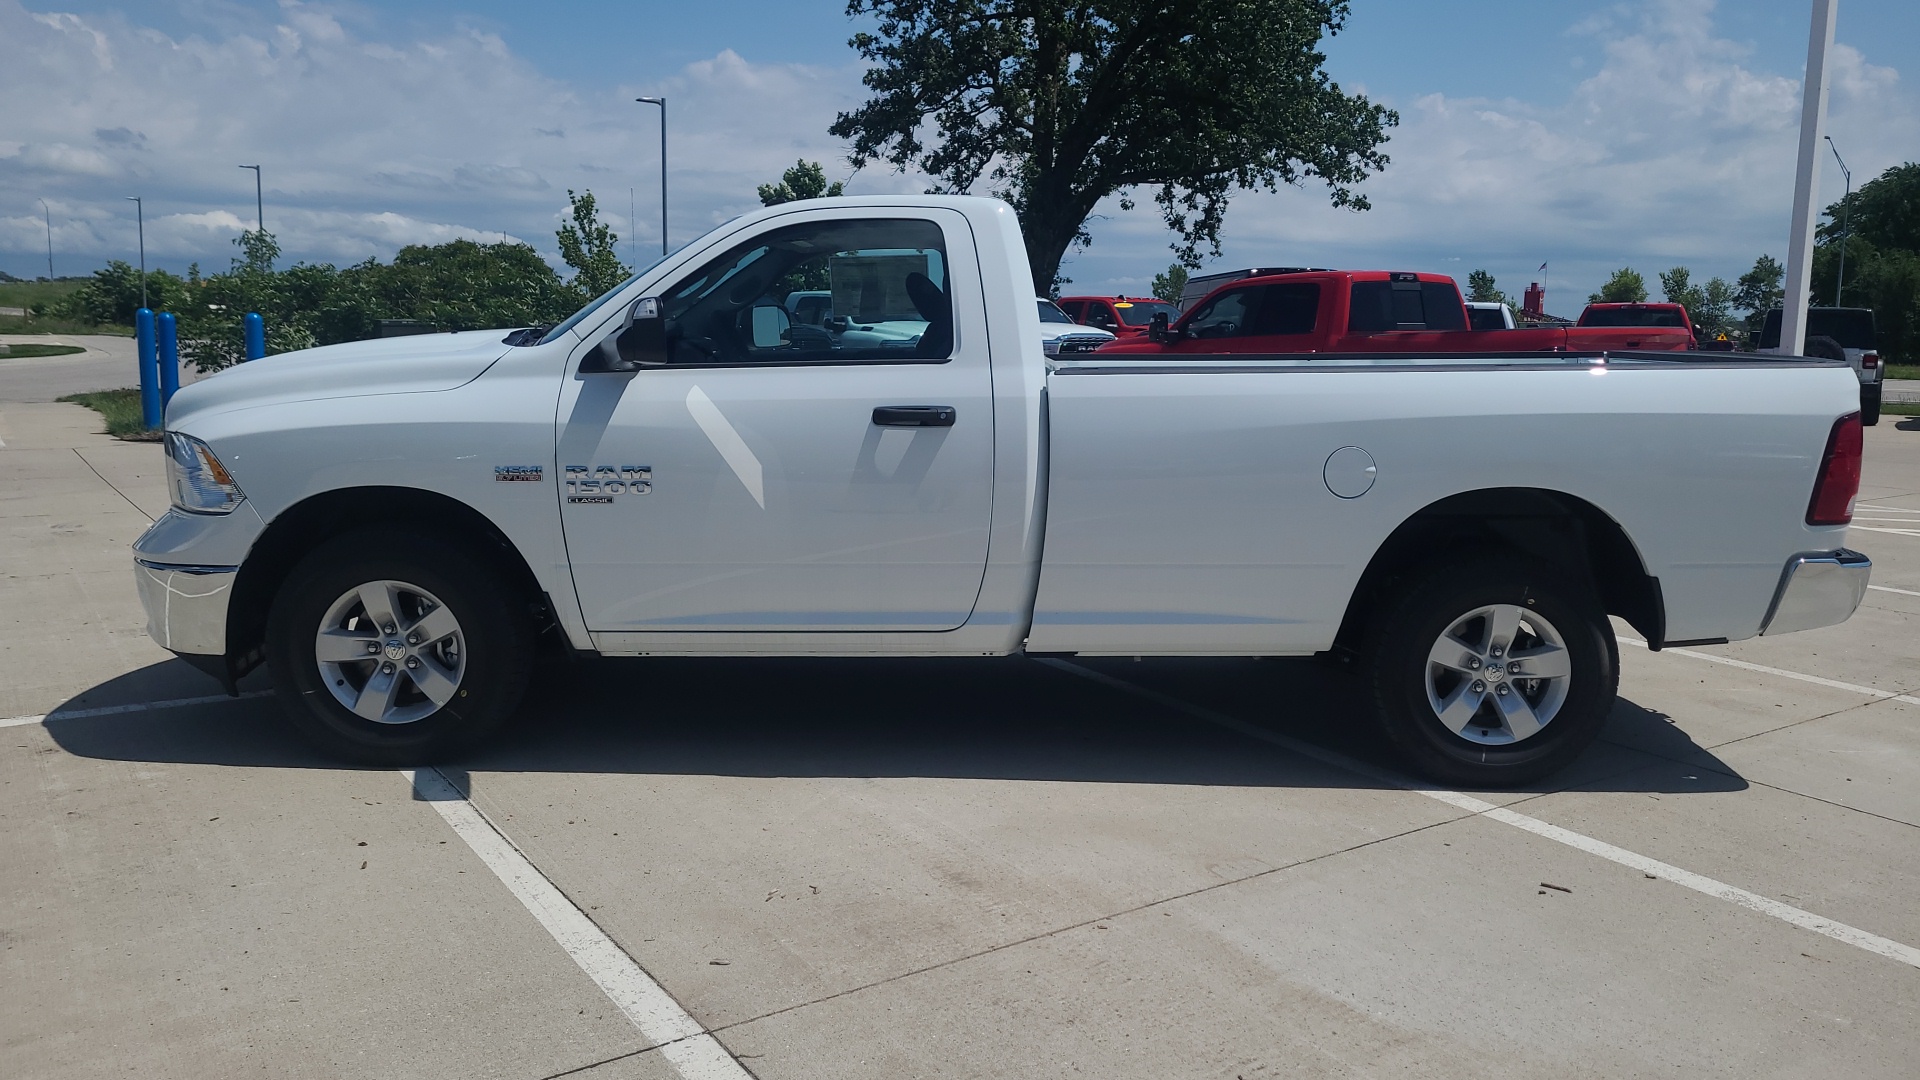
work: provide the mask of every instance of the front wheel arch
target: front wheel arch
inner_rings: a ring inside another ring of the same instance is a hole
[[[228,610],[225,664],[230,685],[264,662],[267,621],[273,602],[291,571],[308,552],[344,533],[370,526],[388,526],[439,537],[464,546],[493,564],[541,630],[554,621],[542,588],[520,551],[490,519],[470,505],[436,491],[395,486],[368,486],[332,490],[308,497],[278,514],[254,543],[237,576]]]

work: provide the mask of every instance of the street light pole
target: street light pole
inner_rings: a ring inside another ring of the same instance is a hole
[[[1840,307],[1844,276],[1845,260],[1848,236],[1848,220],[1850,213],[1851,174],[1829,135],[1824,137],[1842,170],[1845,183],[1845,194],[1842,201],[1842,216],[1840,224],[1840,248],[1834,307]]]
[[[261,165],[246,165],[237,166],[243,169],[249,169],[255,172],[256,176],[256,230],[264,233],[263,206],[263,199],[261,181]]]
[[[660,109],[661,177],[661,204],[662,256],[668,255],[667,210],[667,101],[665,97],[641,97],[634,99],[640,103],[657,105]]]
[[[42,203],[46,218],[47,249],[48,261],[48,279],[51,283],[54,279],[53,249],[52,244],[50,210],[45,200],[42,198],[38,200]]]
[[[137,220],[138,224],[141,291],[141,303],[142,309],[148,307],[147,282],[144,258],[144,233],[143,202],[141,197],[125,197],[130,201],[136,202]]]
[[[1810,278],[1818,183],[1817,148],[1822,140],[1828,102],[1829,78],[1827,59],[1834,40],[1836,9],[1834,0],[1813,0],[1808,51],[1803,88],[1803,104],[1783,303],[1780,350],[1790,355],[1801,355],[1805,348],[1807,307],[1811,299]]]

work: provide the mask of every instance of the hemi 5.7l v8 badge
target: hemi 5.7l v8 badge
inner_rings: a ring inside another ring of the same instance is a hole
[[[494,478],[496,482],[541,482],[543,478],[543,467],[538,465],[495,465],[494,470]]]
[[[565,493],[570,504],[611,504],[620,495],[647,495],[651,489],[651,466],[587,466],[567,465],[565,469]]]

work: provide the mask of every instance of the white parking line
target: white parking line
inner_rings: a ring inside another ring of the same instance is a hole
[[[1869,584],[1868,588],[1872,590],[1904,595],[1920,597],[1920,591],[1916,591],[1884,586],[1874,585]]]
[[[685,1080],[751,1080],[751,1074],[624,950],[567,897],[457,787],[436,769],[400,770],[413,786],[418,798],[430,803],[449,825],[670,1064]]]
[[[1812,675],[1688,649],[1671,647],[1662,650],[1662,654],[1678,655],[1709,662],[1869,696],[1881,700],[1894,700],[1912,704],[1920,704],[1920,697]],[[1619,643],[1645,648],[1645,641],[1626,637],[1618,637]]]
[[[0,718],[0,729],[75,719],[151,711],[256,698],[268,695],[271,691],[248,691],[236,697],[223,694],[75,710],[57,711],[53,713]]]
[[[1850,528],[1864,531],[1914,537],[1920,537],[1920,529],[1894,529],[1857,525],[1850,525]]]
[[[1142,697],[1197,718],[1401,789],[1421,794],[1483,818],[1495,820],[1703,894],[1721,899],[1878,955],[1920,968],[1920,949],[1812,913],[1484,801],[1460,792],[1426,787],[1409,778],[1214,711],[1063,660],[1047,658],[1036,662]]]

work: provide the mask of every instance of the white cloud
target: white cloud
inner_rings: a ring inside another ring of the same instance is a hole
[[[1770,71],[1745,47],[1717,35],[1713,0],[1649,0],[1611,8],[1569,29],[1569,36],[1601,41],[1600,63],[1563,103],[1551,104],[1430,94],[1395,105],[1403,118],[1387,148],[1394,163],[1362,187],[1376,208],[1363,214],[1331,209],[1318,187],[1238,196],[1227,218],[1224,267],[1249,265],[1385,266],[1445,271],[1448,258],[1493,270],[1507,291],[1517,294],[1542,261],[1551,261],[1550,310],[1574,313],[1612,268],[1631,264],[1648,276],[1677,264],[1732,279],[1764,251],[1784,259],[1801,102],[1798,54],[1769,66],[1794,69],[1790,76]],[[1829,132],[1848,152],[1857,183],[1911,157],[1920,140],[1920,103],[1892,68],[1870,64],[1858,49],[1841,43],[1832,55]],[[1065,267],[1078,288],[1136,280],[1143,255],[1157,268],[1169,260],[1150,207],[1128,214],[1106,205],[1110,219],[1094,226],[1095,246]],[[1823,206],[1841,195],[1833,171],[1819,193]]]
[[[669,97],[673,236],[678,242],[755,205],[754,189],[803,156],[845,179],[844,148],[824,133],[835,113],[860,101],[859,65],[761,64],[728,50],[654,79],[592,90],[536,69],[496,35],[452,27],[408,39],[374,11],[284,0],[277,16],[226,32],[170,36],[122,17],[32,13],[18,0],[0,0],[0,38],[9,44],[0,92],[0,265],[29,274],[44,260],[45,225],[37,198],[48,199],[62,272],[134,252],[131,194],[146,197],[149,262],[219,268],[233,255],[230,235],[253,222],[251,162],[265,166],[267,221],[290,256],[348,262],[454,237],[526,239],[551,257],[568,190],[594,189],[605,217],[644,257],[658,246],[658,113],[633,97]],[[1552,260],[1553,309],[1567,312],[1615,266],[1631,264],[1648,273],[1684,262],[1700,276],[1738,274],[1762,251],[1783,257],[1798,118],[1798,56],[1760,59],[1719,32],[1712,0],[1639,0],[1615,5],[1537,47],[1591,51],[1584,80],[1560,102],[1483,99],[1438,91],[1400,102],[1389,170],[1362,186],[1376,207],[1363,215],[1329,208],[1319,187],[1238,196],[1228,216],[1225,265],[1303,264],[1437,269],[1487,267],[1516,293],[1542,260]],[[1860,180],[1904,159],[1920,144],[1920,103],[1898,72],[1843,44],[1835,50],[1831,128]],[[1091,226],[1096,244],[1064,267],[1079,288],[1141,290],[1172,256],[1150,200],[1129,214],[1110,199]],[[924,180],[873,167],[853,177],[855,191],[921,191]]]
[[[654,82],[588,92],[536,70],[495,35],[454,28],[421,40],[394,39],[316,4],[284,0],[274,24],[223,36],[170,36],[120,17],[30,12],[17,0],[0,0],[0,35],[10,54],[0,79],[0,257],[29,273],[44,258],[45,228],[37,198],[53,205],[56,251],[71,270],[134,253],[133,195],[145,196],[149,264],[225,266],[233,232],[253,224],[252,176],[236,164],[264,165],[267,222],[290,256],[343,262],[391,254],[399,244],[519,236],[554,257],[553,231],[566,215],[566,189],[594,189],[606,219],[644,254],[658,239],[658,114],[631,99],[642,94],[669,96],[673,235],[681,241],[756,204],[755,188],[803,156],[845,172],[843,148],[823,133],[833,114],[858,96],[858,69],[754,64],[728,51]],[[891,177],[862,177],[864,189],[895,187]],[[629,186],[635,188],[639,221],[628,222]]]

